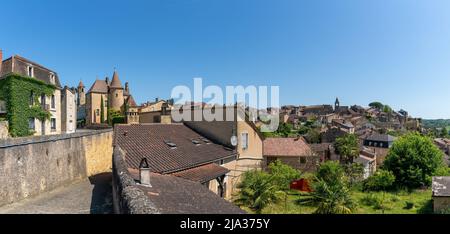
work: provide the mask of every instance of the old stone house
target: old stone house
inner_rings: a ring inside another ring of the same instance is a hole
[[[279,160],[284,163],[304,172],[311,172],[315,171],[321,159],[302,138],[266,138],[263,143],[263,151],[265,162],[265,167],[269,166],[273,162]]]
[[[30,106],[35,104],[35,99],[36,96],[42,109],[50,113],[50,118],[41,120],[36,118],[31,118],[28,120],[28,124],[31,131],[33,131],[35,135],[48,135],[59,134],[63,132],[62,125],[62,113],[67,111],[66,110],[62,111],[61,98],[62,87],[57,73],[37,63],[17,55],[14,55],[6,60],[2,61],[2,55],[0,52],[0,68],[1,66],[0,75],[0,79],[6,78],[9,74],[15,74],[20,76],[38,80],[55,87],[54,91],[51,95],[47,95],[38,93],[30,93]]]
[[[84,85],[80,82],[78,89],[78,98],[80,108],[85,100],[85,106],[86,126],[106,123],[108,119],[108,111],[116,111],[125,117],[127,107],[127,103],[136,103],[130,93],[128,82],[123,87],[118,74],[115,70],[111,82],[108,77],[103,80],[97,79],[86,94],[84,94]]]

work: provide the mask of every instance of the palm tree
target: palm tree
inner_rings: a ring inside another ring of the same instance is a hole
[[[350,195],[350,192],[346,185],[342,181],[338,180],[326,181],[322,179],[317,178],[313,186],[313,192],[308,194],[304,194],[303,197],[298,200],[298,204],[307,205],[313,205],[317,206],[315,213],[318,214],[351,214],[355,208],[355,204]]]
[[[253,210],[258,214],[261,214],[262,210],[270,204],[270,203],[278,201],[284,194],[284,193],[280,191],[278,186],[272,182],[272,176],[265,172],[257,171],[251,171],[245,173],[242,182],[237,186],[240,190],[238,198],[235,201],[236,204],[246,206]]]

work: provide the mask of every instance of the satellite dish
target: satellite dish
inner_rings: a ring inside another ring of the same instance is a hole
[[[238,140],[236,136],[232,136],[231,138],[231,142],[232,146],[237,146]]]

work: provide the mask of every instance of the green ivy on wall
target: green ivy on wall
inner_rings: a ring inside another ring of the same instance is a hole
[[[35,118],[42,121],[50,119],[51,115],[49,111],[44,110],[39,102],[39,98],[43,94],[46,96],[51,96],[54,92],[56,88],[54,85],[50,85],[34,78],[26,77],[16,74],[11,74],[0,80],[0,100],[4,100],[6,102],[7,114],[7,118],[9,122],[9,127],[10,135],[14,137],[28,136],[33,134],[34,132],[29,129],[29,118]],[[34,105],[30,105],[30,97],[33,92]]]

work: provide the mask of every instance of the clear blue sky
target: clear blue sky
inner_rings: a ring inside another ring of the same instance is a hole
[[[281,104],[311,104],[334,103],[335,96],[339,96],[343,105],[359,104],[366,105],[371,101],[376,100],[389,104],[396,109],[404,108],[414,115],[426,118],[450,118],[450,1],[381,0],[318,1],[213,0],[94,1],[35,1],[6,1],[1,3],[1,23],[0,46],[6,57],[16,53],[56,70],[64,84],[75,86],[81,78],[85,84],[90,86],[97,76],[101,77],[110,76],[116,66],[122,81],[130,81],[131,90],[137,102],[169,97],[171,89],[176,85],[192,85],[192,77],[203,77],[206,84],[224,85],[280,85]]]

